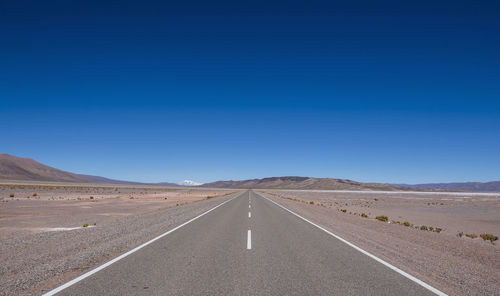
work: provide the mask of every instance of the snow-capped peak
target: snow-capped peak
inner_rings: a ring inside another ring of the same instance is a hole
[[[190,180],[184,180],[183,182],[179,183],[179,185],[186,186],[196,186],[201,185],[204,183],[200,183]]]

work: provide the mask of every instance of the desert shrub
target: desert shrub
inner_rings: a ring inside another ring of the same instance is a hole
[[[388,222],[389,218],[387,216],[381,215],[380,216],[376,216],[376,219],[383,222]]]
[[[429,227],[429,231],[433,231],[434,229],[434,227],[430,226]]]
[[[90,196],[90,199],[93,200],[95,198],[92,196]]]
[[[463,232],[459,232],[457,235],[457,237],[461,237],[460,238],[465,234]]]
[[[424,225],[423,224],[420,228],[420,230],[422,230],[427,231],[428,229],[428,227]]]
[[[492,243],[497,240],[498,240],[498,237],[492,234],[486,233],[484,234],[480,234],[480,237],[484,240],[488,240]]]
[[[84,226],[82,227],[88,227],[90,225],[86,223],[82,225]]]
[[[470,238],[473,239],[479,237],[475,234],[465,234],[465,236]]]
[[[217,196],[207,196],[206,199],[209,199],[214,198]]]
[[[15,195],[13,193],[9,195],[12,199]]]
[[[96,222],[94,222],[93,225],[96,226]]]
[[[410,227],[411,225],[411,223],[407,221],[406,221],[401,224],[407,227]]]
[[[33,196],[35,197],[39,195],[37,193],[33,193],[32,197]]]
[[[310,205],[314,205],[314,201],[310,201],[309,205],[310,203]]]
[[[365,213],[361,213],[361,217],[368,218],[368,215]]]
[[[378,201],[378,198],[374,198],[374,201]]]
[[[442,230],[441,228],[436,227],[434,230],[434,232],[440,233]]]
[[[348,212],[347,211],[346,209],[341,209],[340,211],[344,213]]]

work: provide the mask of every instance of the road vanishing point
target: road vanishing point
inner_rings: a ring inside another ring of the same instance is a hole
[[[120,256],[45,294],[51,295],[302,295],[447,295],[361,249],[253,191],[249,190],[238,194],[233,198]]]

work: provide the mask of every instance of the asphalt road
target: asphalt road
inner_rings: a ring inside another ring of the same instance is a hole
[[[56,295],[435,295],[430,291],[301,219],[293,215],[252,191],[247,191],[212,211],[111,265],[65,289]]]

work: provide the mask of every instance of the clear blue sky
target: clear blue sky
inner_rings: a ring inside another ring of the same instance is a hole
[[[68,171],[136,181],[180,181],[184,179],[206,182],[222,179],[236,179],[288,175],[346,178],[362,181],[405,183],[500,180],[500,5],[498,1],[337,1],[296,1],[202,2],[160,3],[141,1],[65,1],[1,1],[0,6],[0,152],[33,158],[43,163]]]

